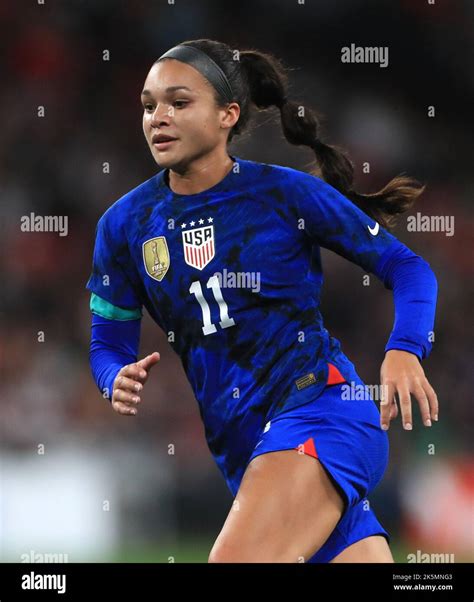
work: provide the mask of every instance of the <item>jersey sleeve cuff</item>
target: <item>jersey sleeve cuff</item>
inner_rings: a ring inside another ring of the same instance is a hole
[[[417,356],[420,361],[428,354],[424,354],[420,346],[414,343],[402,342],[404,343],[395,342],[389,343],[385,346],[385,352],[392,350],[399,350],[408,352],[413,354]]]

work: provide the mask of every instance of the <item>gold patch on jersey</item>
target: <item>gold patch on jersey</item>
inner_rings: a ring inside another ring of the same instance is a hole
[[[143,244],[143,261],[148,275],[160,282],[164,277],[168,270],[170,265],[170,258],[167,243],[164,236],[161,236],[147,240]]]
[[[316,379],[313,372],[308,374],[296,380],[295,383],[298,389],[299,390],[303,389],[312,384],[316,383]]]

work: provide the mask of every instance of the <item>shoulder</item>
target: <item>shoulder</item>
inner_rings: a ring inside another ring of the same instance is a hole
[[[319,205],[322,200],[340,194],[333,187],[317,176],[294,168],[275,164],[251,162],[255,171],[252,178],[257,190],[270,198],[273,206],[277,204],[281,207],[285,207],[297,214],[305,210],[306,204]]]
[[[134,224],[141,209],[146,203],[156,202],[155,195],[157,184],[157,179],[161,172],[159,172],[129,191],[109,206],[99,219],[98,227],[105,227],[108,233],[118,232],[125,225],[130,228]]]
[[[355,206],[343,193],[321,178],[315,175],[292,168],[269,164],[266,166],[268,170],[275,178],[279,178],[286,194],[286,198],[293,202],[299,210],[309,206],[313,208],[318,207],[325,209],[329,204],[335,207],[349,208],[353,209]]]
[[[306,172],[293,168],[276,164],[272,164],[260,162],[248,161],[246,162],[252,165],[255,171],[255,175],[262,179],[266,179],[279,184],[284,187],[297,185],[303,187],[310,187],[317,188],[327,185],[321,178]]]

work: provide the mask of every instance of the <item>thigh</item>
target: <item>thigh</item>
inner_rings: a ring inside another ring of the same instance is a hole
[[[344,502],[325,470],[317,459],[292,449],[259,454],[249,463],[230,512],[210,554],[209,562],[306,562],[324,543],[334,529],[342,514]]]
[[[342,492],[348,507],[354,506],[372,491],[382,477],[388,463],[388,436],[380,427],[380,420],[377,408],[372,400],[351,401],[345,399],[341,385],[334,385],[326,388],[319,397],[301,406],[282,413],[268,421],[251,455],[250,460],[264,453],[290,449],[303,448],[304,452],[318,459]]]
[[[393,563],[394,560],[387,542],[386,538],[381,535],[374,535],[360,540],[347,547],[343,551],[330,561],[333,563]]]

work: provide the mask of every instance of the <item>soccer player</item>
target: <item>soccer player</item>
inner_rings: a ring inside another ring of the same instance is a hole
[[[167,335],[184,368],[198,402],[208,446],[235,500],[209,556],[209,562],[394,562],[388,544],[389,538],[366,499],[383,476],[388,460],[388,426],[398,413],[397,397],[405,429],[412,429],[411,393],[416,397],[424,426],[438,419],[438,401],[420,363],[430,353],[437,291],[436,278],[427,263],[387,231],[398,214],[409,208],[421,191],[418,182],[402,176],[394,179],[378,193],[365,196],[352,190],[353,166],[343,153],[319,139],[316,115],[288,98],[286,71],[276,57],[253,49],[237,53],[217,40],[194,40],[181,43],[163,54],[150,68],[142,93],[144,135],[160,171],[114,203],[98,221],[92,271],[87,287],[91,292],[92,330],[90,360],[94,380],[115,411],[128,417],[137,415],[145,382],[160,357],[158,351],[137,360],[143,307]],[[337,340],[325,330],[319,308],[322,283],[320,247],[328,248],[377,276],[394,295],[395,321],[381,368],[381,384],[387,391],[379,412],[373,396],[345,398],[344,387],[365,386]],[[227,154],[227,146],[232,137],[244,131],[252,105],[260,109],[275,106],[280,110],[283,133],[290,143],[313,148],[322,178],[288,168],[246,160]]]

